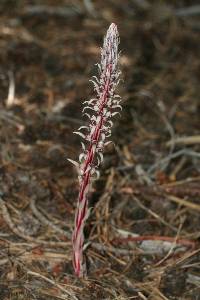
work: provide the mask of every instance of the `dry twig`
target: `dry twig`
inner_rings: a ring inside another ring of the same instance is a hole
[[[73,292],[68,289],[64,288],[64,287],[57,283],[53,280],[43,275],[36,272],[34,272],[29,270],[28,269],[27,274],[32,276],[37,277],[44,280],[49,283],[56,287],[61,291],[68,295],[69,297],[70,295],[70,298],[66,298],[66,300],[78,300],[78,299],[74,294]],[[71,287],[70,285],[69,287]]]
[[[50,17],[52,16],[57,17],[61,17],[66,18],[73,17],[77,16],[81,14],[80,8],[73,6],[69,7],[63,6],[64,7],[60,6],[40,5],[27,5],[29,6],[25,6],[25,7],[22,13],[23,13],[23,15],[28,17],[41,16],[46,16]]]
[[[19,237],[28,241],[39,244],[43,245],[47,245],[51,247],[68,247],[70,243],[66,242],[60,242],[46,241],[35,238],[25,234],[19,230],[13,222],[10,216],[7,208],[3,200],[0,197],[0,206],[2,210],[2,214],[4,219],[11,230],[14,233]]]
[[[178,204],[189,208],[190,209],[195,210],[199,212],[200,212],[200,205],[195,203],[190,202],[184,199],[182,199],[172,195],[168,195],[167,198],[168,199],[171,201],[172,201]]]
[[[200,135],[195,135],[197,136],[191,136],[179,137],[172,139],[166,143],[166,146],[169,147],[173,144],[190,145],[200,144]]]
[[[71,239],[71,234],[68,232],[59,227],[55,224],[46,218],[37,208],[35,204],[35,200],[33,199],[31,199],[30,206],[35,216],[44,224],[48,226],[48,227],[53,229],[54,231],[59,233],[65,236],[70,239]]]

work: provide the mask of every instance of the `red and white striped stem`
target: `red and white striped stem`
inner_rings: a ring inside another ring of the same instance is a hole
[[[88,203],[88,195],[92,181],[100,175],[98,169],[103,160],[103,153],[104,147],[111,141],[106,141],[111,135],[111,128],[113,125],[111,118],[120,112],[116,111],[121,108],[120,104],[121,98],[114,93],[119,81],[120,72],[118,68],[119,52],[118,54],[119,36],[117,27],[113,22],[110,26],[104,39],[103,47],[101,50],[101,62],[98,66],[99,72],[99,79],[95,75],[91,81],[94,85],[94,89],[96,93],[96,98],[84,102],[85,106],[83,109],[84,114],[89,118],[89,122],[88,126],[81,126],[76,133],[84,139],[86,143],[81,143],[83,151],[79,156],[79,163],[69,159],[77,168],[79,175],[79,192],[76,212],[75,217],[75,222],[72,240],[73,248],[73,264],[76,275],[80,277],[84,275],[83,253],[84,237],[84,224],[89,214]]]

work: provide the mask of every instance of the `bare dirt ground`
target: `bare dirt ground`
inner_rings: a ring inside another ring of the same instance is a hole
[[[30,1],[0,1],[0,197],[0,299],[10,300],[103,299],[122,300],[135,299],[162,300],[167,299],[200,300],[200,249],[199,245],[200,231],[200,89],[199,85],[200,71],[200,8],[189,9],[199,1],[169,1],[149,1],[123,0],[93,1],[93,5],[88,1]],[[89,243],[85,251],[87,267],[87,278],[79,279],[74,276],[71,261],[71,235],[78,191],[77,174],[66,157],[77,159],[80,152],[80,139],[72,133],[86,121],[81,113],[83,101],[91,98],[93,93],[91,84],[87,81],[96,73],[95,63],[99,60],[99,48],[102,44],[102,38],[111,22],[118,24],[121,40],[121,66],[123,77],[118,93],[123,97],[123,110],[121,118],[116,119],[112,137],[115,146],[109,145],[106,151],[100,179],[94,184],[90,199],[92,211],[86,227],[85,236]]]

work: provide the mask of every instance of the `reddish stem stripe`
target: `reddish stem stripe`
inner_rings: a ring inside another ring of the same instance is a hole
[[[103,157],[102,152],[106,137],[110,135],[110,129],[112,125],[110,119],[112,116],[112,105],[119,104],[120,100],[114,100],[114,92],[120,73],[117,66],[118,62],[118,52],[119,38],[116,24],[111,24],[107,32],[104,42],[103,48],[101,52],[101,64],[99,65],[100,73],[99,80],[95,76],[94,88],[97,92],[97,97],[88,102],[88,106],[84,108],[94,112],[91,118],[91,121],[88,126],[89,134],[85,135],[80,132],[76,133],[80,135],[90,144],[86,147],[84,144],[84,153],[80,155],[79,160],[80,161],[79,168],[79,182],[80,186],[78,198],[77,207],[75,218],[75,224],[72,241],[73,245],[73,265],[76,273],[79,277],[83,275],[83,249],[84,235],[83,233],[85,221],[88,215],[88,209],[87,205],[89,188],[94,174],[98,172],[97,168],[102,161]],[[89,114],[86,115],[90,117]]]

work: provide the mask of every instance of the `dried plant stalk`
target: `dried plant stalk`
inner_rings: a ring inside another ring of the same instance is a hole
[[[99,177],[99,173],[98,169],[103,160],[103,148],[111,141],[106,141],[111,135],[111,127],[113,126],[112,117],[119,113],[117,109],[121,109],[120,103],[121,99],[115,92],[116,86],[118,85],[119,81],[120,72],[118,68],[119,52],[118,54],[119,38],[117,27],[113,22],[110,26],[104,39],[103,47],[101,50],[101,63],[97,64],[99,71],[99,79],[94,75],[92,80],[96,94],[96,98],[84,102],[83,113],[89,118],[89,122],[88,126],[81,126],[75,133],[82,137],[85,143],[81,142],[83,151],[79,156],[79,163],[69,159],[77,168],[79,175],[79,186],[80,186],[76,212],[74,230],[72,239],[73,247],[73,264],[76,275],[80,277],[84,274],[83,254],[84,234],[84,224],[89,214],[88,203],[88,194],[91,184],[94,179]]]

